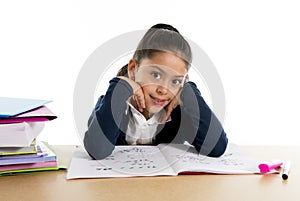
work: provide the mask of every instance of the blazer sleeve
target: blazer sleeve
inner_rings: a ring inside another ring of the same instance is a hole
[[[182,122],[184,130],[184,139],[194,146],[200,154],[205,155],[212,157],[219,157],[225,152],[228,142],[226,134],[219,120],[206,103],[203,98],[195,83],[191,82],[187,82],[184,86],[181,95],[182,104],[181,108]]]
[[[105,95],[100,97],[97,102],[95,107],[88,121],[88,128],[85,134],[84,139],[84,146],[86,150],[90,155],[92,157],[97,160],[102,159],[110,155],[112,152],[123,129],[127,129],[122,127],[122,122],[124,119],[127,106],[126,102],[133,93],[131,86],[125,81],[121,79],[117,78],[113,78],[110,82],[108,89]]]

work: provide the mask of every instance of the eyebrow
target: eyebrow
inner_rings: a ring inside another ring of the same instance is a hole
[[[167,74],[161,67],[154,65],[150,65],[148,66],[156,69],[165,74]],[[174,77],[180,78],[184,78],[186,76],[184,75],[175,75]]]

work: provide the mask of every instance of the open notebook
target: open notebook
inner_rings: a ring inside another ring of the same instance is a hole
[[[116,146],[112,154],[103,160],[93,160],[82,148],[78,148],[75,152],[68,170],[67,179],[86,178],[124,177],[149,176],[167,175],[190,174],[208,173],[221,174],[254,174],[259,173],[258,164],[259,162],[250,157],[239,149],[237,145],[229,144],[225,153],[220,158],[215,158],[199,155],[194,147],[182,144],[161,144],[157,146]]]

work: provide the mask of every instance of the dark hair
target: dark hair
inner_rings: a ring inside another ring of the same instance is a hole
[[[177,29],[170,25],[161,23],[153,26],[147,31],[139,43],[133,56],[133,59],[139,64],[142,59],[147,58],[151,58],[155,54],[159,52],[170,52],[178,56],[183,59],[188,68],[192,60],[192,54],[190,46],[184,38]],[[125,65],[118,72],[117,76],[122,76],[127,75],[127,65]]]

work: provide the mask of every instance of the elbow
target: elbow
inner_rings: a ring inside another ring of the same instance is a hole
[[[96,160],[100,160],[105,158],[110,155],[113,151],[114,149],[114,145],[108,141],[106,137],[104,136],[101,137],[101,136],[100,132],[96,137],[93,134],[94,138],[89,135],[88,131],[87,131],[84,138],[83,142],[84,146],[85,149],[92,158]]]
[[[228,140],[224,132],[223,134],[219,139],[214,148],[208,155],[210,157],[218,157],[222,156],[225,152],[228,144]]]
[[[93,159],[100,160],[105,158],[111,154],[114,149],[114,145],[110,141],[104,133],[100,126],[96,116],[94,112],[90,118],[88,126],[88,130],[85,133],[83,141],[84,147],[85,149],[88,153]]]
[[[214,158],[220,157],[224,154],[227,146],[226,144],[225,146],[219,147],[218,148],[213,150],[213,151],[208,154],[209,157],[216,157]]]

